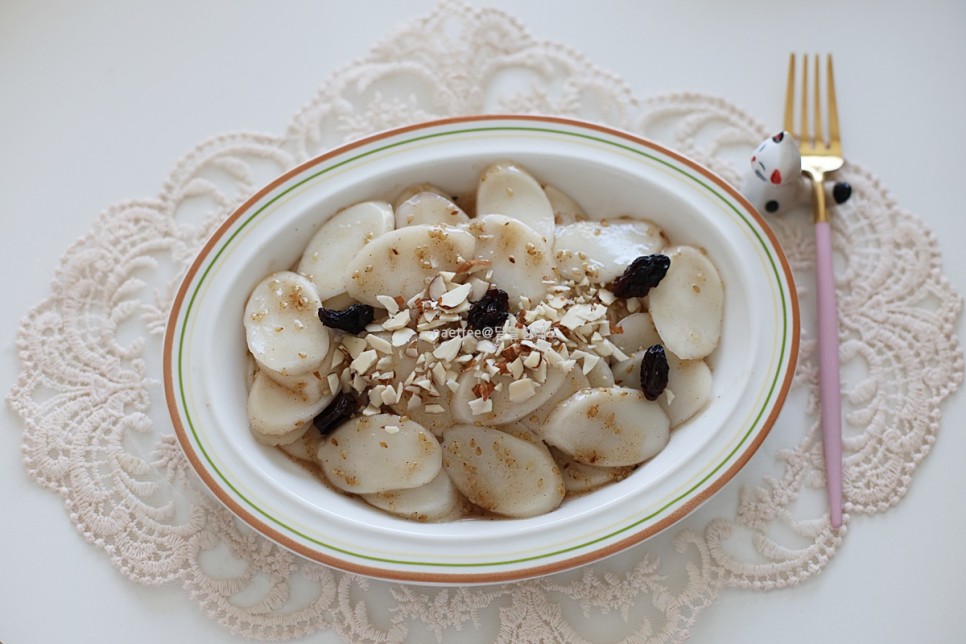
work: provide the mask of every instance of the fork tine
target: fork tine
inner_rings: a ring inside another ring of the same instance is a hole
[[[794,124],[794,98],[795,90],[794,86],[795,80],[795,54],[791,53],[789,58],[788,75],[786,91],[784,118],[784,124],[783,129],[794,135],[795,131]]]
[[[814,127],[814,146],[827,145],[821,115],[821,95],[822,95],[820,83],[820,56],[815,53],[814,70],[814,86],[815,90],[814,101],[814,115],[813,119]]]
[[[800,145],[810,142],[808,122],[808,55],[803,53],[803,73],[802,84],[801,113],[800,117],[801,129],[799,141]]]
[[[829,142],[830,146],[835,146],[839,145],[841,141],[840,136],[836,97],[834,84],[832,55],[828,53],[827,60],[827,86],[828,102]]]

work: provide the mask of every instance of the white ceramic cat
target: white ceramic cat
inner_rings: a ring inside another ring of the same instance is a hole
[[[798,142],[785,130],[761,142],[750,161],[750,171],[745,175],[741,189],[746,198],[762,213],[781,214],[794,208],[799,205],[810,203],[813,194],[810,182],[801,172],[801,159]],[[852,191],[851,186],[845,182],[833,182],[825,185],[827,204],[841,204],[848,200]]]

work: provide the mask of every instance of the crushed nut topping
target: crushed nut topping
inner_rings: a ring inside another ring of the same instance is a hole
[[[610,291],[586,279],[555,281],[542,301],[532,302],[522,297],[514,314],[507,309],[500,325],[475,327],[473,323],[473,310],[495,290],[478,291],[477,282],[490,286],[489,262],[464,262],[457,271],[438,273],[421,293],[406,302],[392,293],[379,296],[385,312],[366,326],[367,335],[363,338],[347,335],[342,337],[331,366],[342,371],[329,381],[330,389],[336,391],[336,379],[343,390],[355,391],[369,401],[362,413],[369,416],[384,412],[382,408],[404,402],[410,410],[422,407],[427,413],[445,413],[442,398],[457,388],[459,378],[468,372],[476,381],[472,388],[475,398],[471,405],[474,415],[486,414],[492,409],[491,394],[503,385],[492,382],[499,375],[511,376],[507,394],[513,402],[531,398],[546,380],[548,367],[568,370],[576,365],[587,375],[602,359],[624,360],[628,357],[609,340],[610,334],[621,332],[614,319],[630,311],[633,300],[620,300]],[[489,319],[503,307],[490,301]]]

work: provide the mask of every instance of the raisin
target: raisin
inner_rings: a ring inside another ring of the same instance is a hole
[[[359,405],[358,401],[351,393],[345,392],[339,392],[325,409],[314,418],[313,424],[322,435],[326,435],[351,418],[353,414],[357,409]]]
[[[666,274],[670,264],[670,258],[660,254],[637,257],[614,282],[611,291],[619,298],[644,297],[652,287],[657,286]]]
[[[357,334],[364,330],[367,325],[371,323],[374,317],[374,308],[364,304],[354,304],[341,311],[320,307],[318,313],[320,319],[324,326],[339,329],[352,334]]]
[[[650,401],[656,400],[666,389],[668,382],[669,367],[664,347],[659,344],[650,346],[645,352],[641,364],[640,372],[641,388],[646,399]]]
[[[508,295],[504,290],[494,288],[487,291],[482,298],[473,304],[468,313],[467,321],[470,328],[480,331],[502,327],[509,315],[508,307],[509,299]]]

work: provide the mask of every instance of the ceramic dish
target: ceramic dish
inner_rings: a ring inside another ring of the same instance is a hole
[[[601,126],[550,117],[479,116],[438,121],[385,132],[345,146],[307,162],[278,178],[242,205],[212,237],[191,266],[174,302],[165,338],[164,373],[167,401],[180,444],[205,485],[246,524],[292,551],[334,567],[371,576],[427,583],[480,583],[513,580],[564,570],[612,554],[657,533],[687,515],[729,481],[763,442],[779,411],[791,381],[798,349],[798,307],[789,267],[771,232],[751,206],[727,183],[692,161],[651,142]],[[700,414],[674,431],[669,446],[626,479],[584,496],[568,499],[556,510],[535,518],[422,523],[397,518],[330,490],[276,449],[258,444],[249,433],[246,411],[246,344],[240,316],[252,287],[267,273],[291,267],[324,219],[345,206],[373,198],[391,199],[406,185],[428,181],[457,193],[472,191],[482,168],[499,159],[511,159],[570,194],[593,218],[632,214],[656,221],[674,242],[703,247],[717,266],[726,288],[723,336],[710,361],[714,369],[712,400]]]

